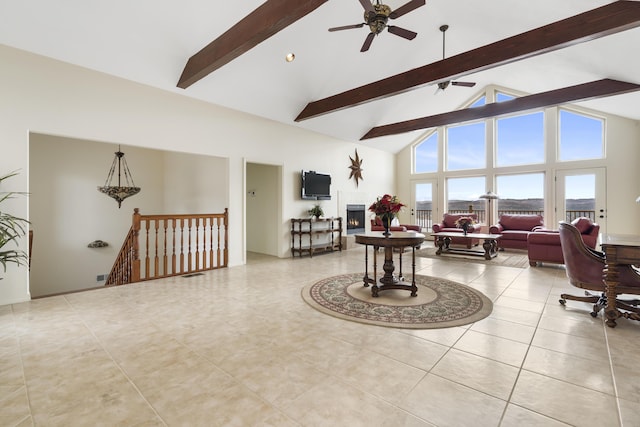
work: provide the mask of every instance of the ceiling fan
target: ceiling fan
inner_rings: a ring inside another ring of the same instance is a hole
[[[475,86],[476,84],[475,82],[471,82],[455,81],[448,80],[448,81],[441,82],[437,84],[438,88],[436,89],[436,93],[443,91],[450,85],[454,86],[471,87]],[[449,26],[445,24],[439,27],[439,29],[442,33],[443,47],[442,51],[443,53],[443,61],[445,58],[445,32],[448,30]]]
[[[368,25],[370,30],[360,51],[365,52],[368,50],[375,36],[379,34],[386,28],[391,33],[409,40],[413,40],[418,34],[397,26],[387,25],[388,20],[398,18],[425,4],[425,0],[412,0],[395,10],[384,4],[381,4],[379,0],[375,0],[375,4],[372,4],[370,0],[358,0],[365,10],[364,15],[364,22],[357,24],[331,28],[328,29],[329,32],[359,28]]]

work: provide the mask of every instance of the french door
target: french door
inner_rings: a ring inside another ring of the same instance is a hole
[[[584,216],[599,224],[602,232],[606,232],[606,168],[593,168],[589,169],[560,170],[556,171],[556,220],[570,222],[577,217]]]
[[[438,212],[437,201],[437,181],[435,180],[426,180],[412,181],[411,208],[411,217],[412,223],[420,225],[423,232],[431,232],[434,218],[439,219],[441,214]]]

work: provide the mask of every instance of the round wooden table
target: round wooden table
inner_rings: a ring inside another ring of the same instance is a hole
[[[365,244],[365,274],[363,278],[364,286],[372,285],[372,296],[377,297],[379,291],[390,289],[399,289],[410,290],[413,297],[417,296],[417,287],[415,284],[415,249],[421,245],[424,241],[426,235],[415,232],[393,232],[388,236],[384,236],[382,232],[371,232],[363,234],[356,234],[355,239],[356,243]],[[402,273],[402,254],[405,248],[412,247],[412,279],[410,284],[405,282]],[[377,259],[376,254],[379,247],[384,247],[384,263],[383,267],[384,273],[383,277],[377,281]],[[373,278],[368,277],[368,247],[373,245]],[[393,253],[394,249],[399,249],[399,277],[393,275],[395,268],[393,260]]]

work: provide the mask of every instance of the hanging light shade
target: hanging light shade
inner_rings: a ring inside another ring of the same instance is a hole
[[[98,186],[98,192],[99,191],[114,199],[118,202],[119,209],[123,200],[137,194],[141,191],[141,187],[136,187],[122,151],[121,151],[119,146],[116,153],[104,186]],[[117,181],[117,186],[112,184],[113,178],[117,167],[118,180]],[[122,186],[121,177],[123,173],[126,186]]]
[[[494,200],[499,198],[499,196],[491,191],[487,191],[487,193],[480,196],[479,197],[479,198],[491,200]]]

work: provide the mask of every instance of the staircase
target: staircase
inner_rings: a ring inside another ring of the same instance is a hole
[[[131,228],[128,233],[105,284],[111,286],[189,274],[226,267],[228,263],[228,208],[223,213],[209,214],[141,215],[138,208],[135,208]]]

